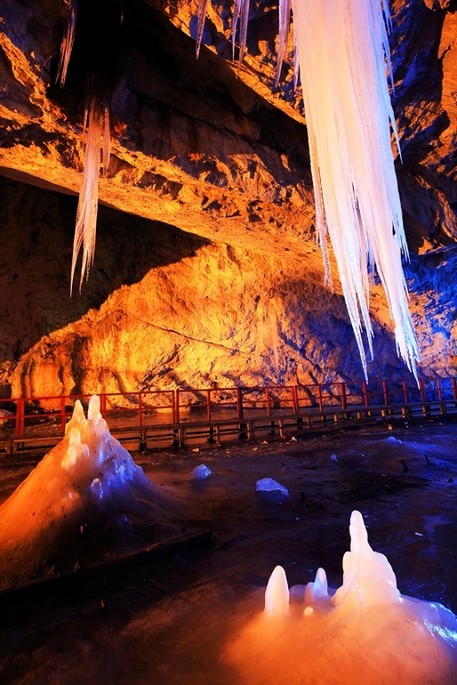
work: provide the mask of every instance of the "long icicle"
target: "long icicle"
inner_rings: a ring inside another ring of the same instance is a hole
[[[64,87],[66,79],[69,64],[73,48],[75,36],[77,15],[77,0],[65,0],[65,3],[68,7],[68,15],[66,31],[61,43],[59,57],[59,61],[57,69],[56,83],[62,88]]]
[[[364,327],[372,357],[372,329],[369,314],[368,272],[371,265],[375,266],[386,293],[394,325],[397,350],[411,371],[416,375],[416,363],[419,359],[419,350],[408,306],[408,295],[401,261],[402,253],[408,256],[390,137],[391,128],[398,139],[386,78],[389,54],[384,18],[388,8],[378,0],[346,0],[340,3],[329,0],[292,0],[293,13],[309,141],[312,172],[316,206],[316,221],[319,240],[324,251],[328,235],[333,248],[345,299],[366,376],[367,368],[362,332]]]
[[[291,0],[279,0],[279,5],[278,9],[279,13],[279,37],[276,70],[274,80],[274,88],[277,88],[280,80],[282,66],[287,45],[290,25],[291,4]]]
[[[238,24],[240,24],[239,33],[239,55],[238,60],[240,64],[243,60],[246,49],[247,30],[248,26],[250,4],[250,0],[235,0],[235,7],[232,22],[232,45],[233,59],[234,59],[236,40],[236,35]]]
[[[197,12],[197,27],[196,50],[196,56],[198,60],[201,46],[206,18],[207,6],[208,0],[199,0]]]
[[[109,125],[109,110],[107,105],[102,105],[94,92],[89,90],[85,112],[85,119],[84,128],[86,133],[85,156],[84,169],[81,184],[76,219],[71,270],[70,293],[72,293],[76,264],[82,247],[82,257],[79,290],[81,290],[84,279],[87,279],[94,259],[98,205],[98,193],[100,170],[102,160],[104,174],[107,170],[109,159],[110,136]]]

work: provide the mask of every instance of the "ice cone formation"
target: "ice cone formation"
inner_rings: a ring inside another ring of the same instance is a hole
[[[67,424],[65,437],[43,459],[0,508],[0,581],[7,584],[30,580],[40,575],[52,573],[62,557],[81,543],[81,530],[96,524],[104,526],[113,521],[126,521],[130,514],[145,513],[146,517],[152,516],[156,493],[153,486],[140,467],[135,464],[131,456],[110,433],[106,422],[101,415],[99,397],[93,396],[89,402],[87,419],[80,401],[76,402],[71,420]]]
[[[328,592],[326,572],[319,568],[314,582],[288,589],[284,570],[279,566],[274,569],[267,587],[264,612],[245,627],[227,650],[227,658],[239,668],[241,684],[271,685],[320,684],[331,685],[377,685],[395,683],[414,685],[447,685],[457,681],[457,618],[441,604],[422,601],[401,595],[397,588],[395,575],[386,557],[372,550],[368,542],[366,529],[361,514],[354,510],[350,521],[351,549],[343,557],[343,584],[335,593]]]

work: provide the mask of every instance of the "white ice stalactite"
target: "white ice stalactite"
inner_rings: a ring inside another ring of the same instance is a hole
[[[289,31],[290,2],[292,6],[295,50],[295,84],[300,71],[308,133],[315,200],[317,233],[323,256],[327,283],[332,286],[327,241],[332,245],[344,295],[366,378],[367,366],[363,333],[365,333],[371,357],[373,332],[369,312],[369,275],[376,271],[385,290],[395,330],[397,351],[417,379],[416,364],[421,358],[408,304],[408,294],[402,264],[402,256],[408,256],[391,141],[392,132],[399,152],[399,141],[389,93],[387,74],[392,74],[386,26],[390,29],[390,17],[386,0],[279,0],[279,52],[275,86],[278,80]],[[232,28],[233,43],[240,22],[239,61],[244,57],[250,0],[235,0]],[[198,17],[203,31],[204,12]]]
[[[235,0],[235,5],[232,23],[232,35],[233,57],[235,53],[236,35],[238,24],[240,24],[239,31],[239,62],[242,63],[246,49],[247,32],[249,16],[250,0]]]
[[[367,370],[362,332],[365,328],[371,354],[373,334],[369,314],[368,272],[375,267],[385,290],[394,324],[397,350],[413,374],[419,357],[418,346],[408,306],[408,296],[402,265],[402,254],[408,256],[391,143],[391,130],[398,137],[385,74],[390,67],[385,21],[387,7],[378,0],[347,0],[343,2],[328,0],[292,0],[292,4],[309,141],[316,209],[316,224],[327,272],[326,243],[328,236],[333,247],[343,292],[359,349],[365,374]]]
[[[58,83],[60,87],[64,88],[69,63],[73,48],[75,35],[77,15],[77,0],[65,0],[68,7],[68,17],[66,31],[60,47],[59,61],[57,71],[56,83]]]
[[[80,189],[76,218],[71,273],[70,291],[72,293],[76,264],[82,247],[82,256],[80,282],[80,291],[84,280],[88,277],[93,261],[95,249],[97,216],[98,208],[98,191],[101,162],[102,160],[104,174],[108,168],[110,143],[109,110],[107,106],[101,105],[96,95],[91,93],[88,97],[85,113],[85,122],[84,127],[86,136],[84,169]]]
[[[196,50],[196,55],[198,59],[200,51],[203,35],[207,8],[208,0],[199,0],[197,12],[197,27]]]
[[[274,88],[277,88],[281,75],[281,70],[287,45],[290,25],[291,4],[291,0],[280,0],[279,5],[279,37],[277,61],[274,83]]]
[[[110,111],[109,107],[105,104],[103,108],[103,119],[102,142],[102,167],[103,175],[107,174],[108,170],[111,148],[110,120]]]

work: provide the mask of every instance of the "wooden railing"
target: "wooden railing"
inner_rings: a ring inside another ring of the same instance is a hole
[[[457,412],[457,379],[453,377],[420,380],[418,385],[394,384],[384,380],[376,386],[343,382],[323,384],[251,387],[206,388],[202,389],[187,388],[119,393],[99,393],[102,414],[108,423],[111,433],[124,442],[138,441],[140,449],[145,449],[148,443],[182,445],[189,443],[220,442],[224,439],[251,438],[261,434],[284,435],[302,431],[319,423],[397,418],[439,415]],[[0,400],[0,450],[7,452],[51,446],[62,438],[77,399],[86,407],[91,395],[69,395],[7,399]]]

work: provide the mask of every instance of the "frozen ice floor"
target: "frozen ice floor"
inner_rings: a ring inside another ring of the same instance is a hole
[[[339,587],[342,578],[341,559],[349,544],[348,524],[351,512],[356,508],[363,514],[372,548],[385,554],[393,567],[401,594],[440,602],[457,613],[457,457],[455,453],[457,423],[430,424],[408,428],[398,426],[348,432],[338,431],[307,440],[247,444],[199,451],[155,452],[133,455],[154,483],[164,487],[181,510],[184,524],[213,530],[213,543],[208,546],[191,546],[122,568],[107,569],[101,575],[54,591],[45,588],[31,597],[18,596],[15,606],[0,607],[0,683],[71,685],[78,683],[164,685],[239,685],[239,674],[223,658],[224,645],[241,629],[247,618],[262,610],[264,588],[273,569],[279,563],[286,569],[289,585],[311,581],[320,565],[326,569],[331,587]],[[4,459],[0,467],[0,501],[6,498],[35,464]],[[288,489],[289,495],[256,492],[256,481],[269,476]],[[195,478],[191,472],[203,462],[212,472],[208,479]]]

